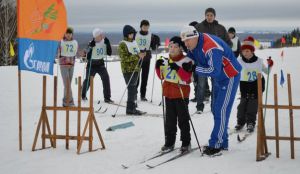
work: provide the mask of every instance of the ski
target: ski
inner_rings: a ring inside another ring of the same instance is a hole
[[[120,104],[119,104],[112,102],[111,103],[103,102],[106,104],[118,106],[127,108],[125,107],[127,106]],[[98,100],[97,104],[100,104],[101,102],[101,100]]]
[[[239,133],[237,136],[238,143],[239,141],[240,143],[246,140],[247,138],[248,137],[253,134],[253,132],[251,133],[248,132],[246,133],[241,136],[240,135]]]
[[[132,115],[122,114],[112,115],[112,117],[117,117],[115,116],[119,117],[118,116],[124,117],[128,116],[126,117],[130,116],[137,117],[162,117],[162,114],[150,114],[146,113],[142,115]]]
[[[99,108],[99,109],[96,110],[95,113],[100,113],[102,114],[107,113],[105,112],[109,109],[107,108],[103,108],[105,109],[101,111],[102,107],[101,105]]]
[[[143,159],[145,160],[139,162],[138,164],[142,164],[149,161],[157,158],[170,153],[170,152],[174,152],[172,151],[177,150],[180,148],[175,148],[172,150],[168,151],[160,151],[156,153],[152,156],[146,159]],[[121,166],[125,169],[128,169],[130,166],[122,164]]]
[[[197,148],[193,148],[189,151],[177,154],[174,156],[173,156],[166,160],[153,165],[147,164],[145,165],[150,169],[152,169],[159,166],[164,164],[175,160],[188,154],[189,154],[194,151],[200,148],[198,148],[197,146]]]

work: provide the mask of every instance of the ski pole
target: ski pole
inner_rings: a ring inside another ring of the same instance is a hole
[[[133,77],[134,73],[135,72],[133,72],[126,86],[126,88],[125,88],[123,93],[118,104],[117,108],[115,112],[112,116],[113,117],[115,117],[120,106],[123,98],[131,81]],[[138,66],[139,68],[143,65],[139,63],[142,61],[141,60],[140,58],[137,64],[134,69],[136,69]]]
[[[164,127],[164,131],[165,139],[166,141],[166,119],[165,106],[163,92],[163,79],[162,81],[163,77],[162,73],[163,73],[161,69],[160,71],[160,79],[161,83],[162,95],[162,103],[161,101],[163,112],[163,121],[164,125],[163,123]]]
[[[199,148],[201,155],[202,153],[202,152],[198,139],[196,132],[194,128],[194,126],[191,118],[189,114],[189,120],[191,124],[195,137]],[[185,108],[188,113],[189,113],[187,106],[187,103],[185,101],[182,89],[179,83],[178,82],[178,87],[179,87],[182,99],[185,105]]]
[[[267,75],[267,82],[266,93],[265,102],[265,106],[267,103],[268,93],[269,79],[270,70],[270,66],[268,64]],[[265,123],[266,112],[266,108],[264,108],[263,119]]]
[[[155,69],[154,67],[153,76],[152,87],[151,100],[150,102],[152,103],[153,99],[152,101],[153,97],[154,86],[155,78]],[[155,51],[156,53],[155,63],[157,60],[157,47]]]

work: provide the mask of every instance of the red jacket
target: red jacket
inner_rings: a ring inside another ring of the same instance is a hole
[[[190,88],[189,83],[191,83],[192,72],[187,72],[181,67],[180,66],[178,72],[177,70],[177,75],[179,76],[182,81],[186,82],[187,85],[183,85],[181,84],[164,81],[162,86],[163,88],[163,96],[172,99],[182,98],[182,95],[180,89],[181,88],[183,95],[184,98],[189,98]],[[182,60],[182,59],[186,57],[182,54],[180,55],[175,57],[171,57],[170,55],[170,59],[175,62]],[[163,80],[164,79],[161,75],[161,72],[159,68],[157,68],[156,71],[158,77]]]

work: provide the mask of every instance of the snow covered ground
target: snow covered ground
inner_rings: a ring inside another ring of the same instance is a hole
[[[294,173],[299,170],[300,142],[295,143],[296,155],[296,160],[290,160],[290,146],[288,141],[280,143],[280,159],[276,159],[274,141],[268,141],[269,149],[272,155],[264,161],[256,163],[256,135],[250,136],[244,143],[238,143],[234,134],[230,138],[230,150],[223,153],[223,156],[213,158],[201,157],[198,150],[193,153],[174,161],[153,169],[148,169],[144,164],[134,165],[158,151],[163,144],[163,122],[162,117],[136,117],[118,116],[112,119],[111,115],[116,111],[116,106],[110,106],[106,114],[96,114],[96,118],[100,127],[107,149],[80,155],[76,155],[76,141],[70,141],[70,150],[65,150],[65,141],[58,140],[57,149],[48,149],[35,152],[31,151],[34,135],[41,109],[42,79],[41,75],[28,72],[22,72],[23,110],[23,151],[18,151],[18,110],[17,67],[0,67],[0,97],[0,174],[32,174],[37,173],[42,174],[65,173],[80,174],[84,173],[89,174],[103,173],[107,174],[132,173],[167,173],[178,174],[187,173],[224,174],[228,173],[233,174],[242,174]],[[280,57],[281,49],[257,50],[256,54],[265,60],[269,55],[273,57],[275,64],[271,74],[280,72],[281,67],[287,73],[291,73],[292,77],[293,103],[300,105],[300,95],[299,90],[300,82],[297,76],[300,72],[300,48],[284,48],[284,62]],[[112,62],[107,65],[111,80],[112,99],[118,103],[125,87],[125,83],[120,68],[120,62]],[[205,114],[192,116],[192,119],[201,145],[207,144],[213,124],[212,113],[206,112]],[[155,77],[153,104],[139,101],[138,105],[140,109],[151,114],[162,114],[162,109],[158,105],[161,99],[160,81]],[[289,135],[289,120],[287,111],[280,111],[280,135]],[[111,132],[105,131],[110,125],[132,121],[136,126]],[[266,120],[267,134],[274,135],[274,112],[268,110]],[[95,102],[99,99],[103,100],[102,85],[98,75],[95,79]],[[279,88],[279,104],[287,104],[287,85]],[[300,112],[294,110],[295,136],[300,136]],[[64,112],[59,112],[58,134],[64,132],[65,119]],[[235,101],[229,125],[232,129],[236,122],[236,110],[239,100]],[[52,92],[53,86],[52,77],[48,76],[48,104],[52,103]],[[76,125],[77,113],[72,113],[70,119],[71,133],[76,134]],[[84,64],[77,63],[75,70],[75,77],[84,74]],[[147,98],[151,99],[151,92],[153,69],[151,69],[148,83]],[[273,103],[273,80],[270,80],[268,103]],[[59,104],[61,104],[62,90],[62,80],[58,71],[59,83]],[[74,79],[72,86],[75,100],[77,100],[77,87]],[[195,103],[189,103],[190,114],[196,110]],[[192,132],[192,146],[196,148],[196,142]],[[94,148],[100,147],[100,142],[95,139]],[[125,109],[121,107],[117,114],[125,114]],[[121,164],[132,165],[127,169],[122,169]],[[83,151],[87,151],[87,142],[84,142]],[[47,112],[51,123],[53,113]],[[205,110],[209,112],[210,106],[206,105]],[[176,146],[180,147],[179,137]],[[121,103],[125,104],[126,95]],[[154,59],[150,66],[154,67]],[[84,121],[87,114],[83,114]],[[41,147],[40,140],[37,147]]]

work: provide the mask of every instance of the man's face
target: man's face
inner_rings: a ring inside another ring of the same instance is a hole
[[[251,59],[252,58],[254,54],[253,53],[250,49],[245,49],[243,50],[242,51],[242,55],[247,59]]]
[[[141,30],[144,32],[148,32],[149,30],[149,25],[142,25]]]
[[[181,49],[178,44],[171,42],[169,45],[169,54],[172,56],[177,56],[181,53]]]
[[[214,19],[215,21],[215,16],[212,12],[208,12],[205,14],[205,18],[208,23],[213,23]]]
[[[198,43],[198,37],[193,38],[187,39],[184,41],[186,47],[190,50],[193,51],[191,50],[195,49]]]

